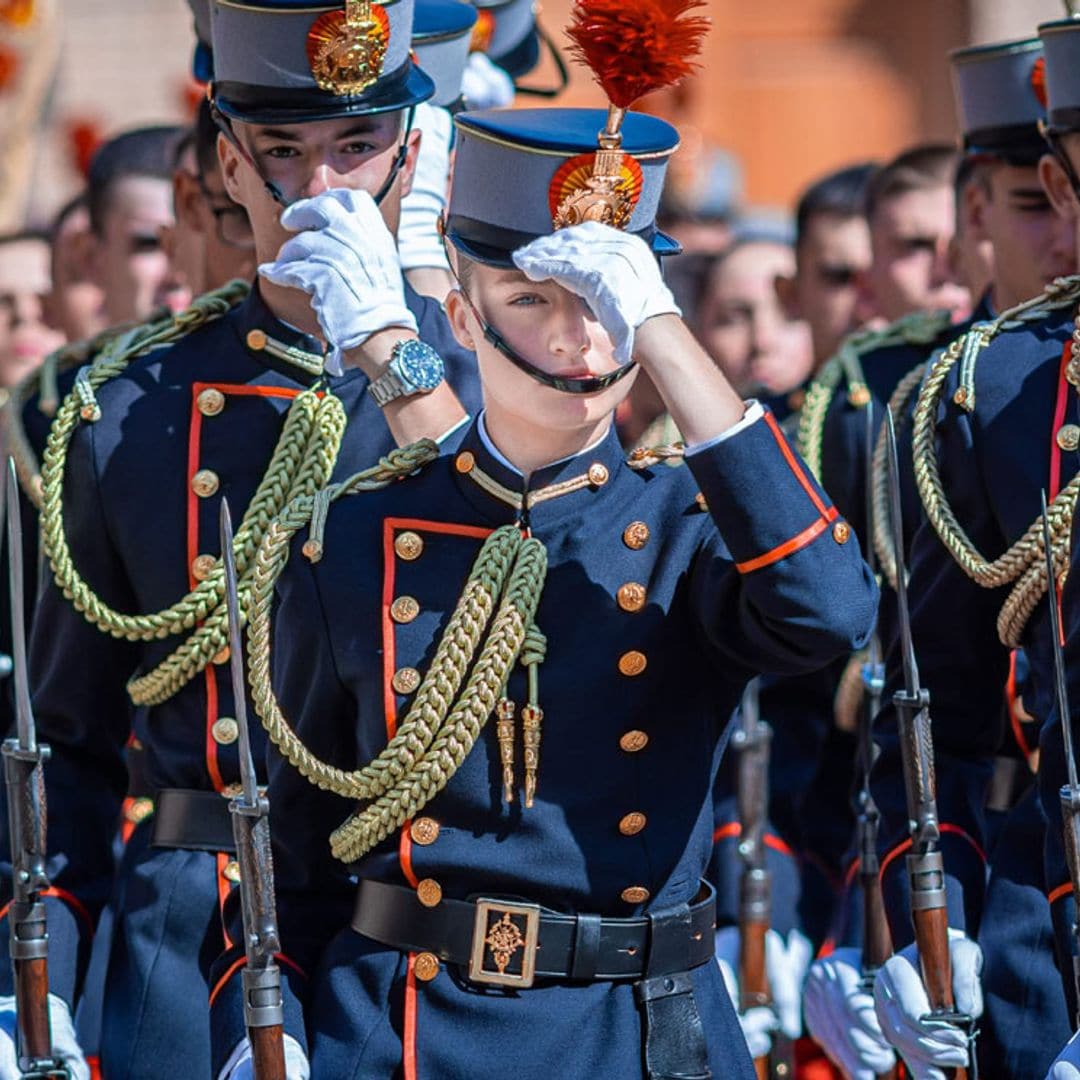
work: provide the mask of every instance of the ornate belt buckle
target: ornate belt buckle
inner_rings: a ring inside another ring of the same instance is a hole
[[[532,904],[514,904],[482,898],[477,901],[468,979],[476,983],[527,989],[533,985],[540,919],[540,907]]]

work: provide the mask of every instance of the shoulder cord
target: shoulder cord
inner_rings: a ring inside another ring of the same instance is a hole
[[[998,618],[999,637],[1007,647],[1016,647],[1028,618],[1048,588],[1042,564],[1042,515],[998,558],[988,561],[975,547],[955,517],[941,479],[936,446],[937,417],[942,391],[951,369],[960,362],[963,377],[953,402],[970,413],[974,408],[974,376],[978,355],[1000,332],[1043,318],[1051,311],[1071,306],[1080,300],[1080,277],[1056,280],[1041,296],[1012,309],[992,322],[976,328],[950,345],[931,366],[917,398],[913,424],[914,477],[929,520],[961,569],[980,586],[992,589],[1016,582]],[[1080,473],[1054,498],[1047,511],[1056,566],[1066,565],[1072,518],[1080,485]],[[1080,355],[1080,325],[1073,335],[1073,357]]]
[[[949,315],[943,312],[919,313],[901,318],[882,330],[859,331],[845,340],[836,356],[827,362],[809,387],[799,415],[797,433],[797,448],[816,478],[821,481],[822,450],[825,420],[833,398],[842,381],[846,383],[851,404],[861,409],[870,405],[871,397],[861,366],[861,358],[876,349],[899,345],[929,345],[949,327]]]
[[[320,759],[307,749],[282,713],[271,684],[271,609],[275,584],[287,562],[291,538],[312,518],[316,500],[306,497],[293,501],[269,528],[257,554],[251,588],[248,633],[249,677],[255,707],[269,736],[286,759],[314,786],[349,799],[368,802],[330,837],[334,855],[346,863],[357,860],[415,814],[445,786],[474,745],[480,731],[497,705],[510,705],[502,699],[515,662],[529,669],[529,705],[521,712],[528,726],[530,710],[536,726],[532,754],[539,755],[539,711],[536,671],[545,656],[546,642],[534,621],[546,575],[547,557],[543,544],[508,525],[488,536],[471,570],[466,586],[441,638],[428,671],[394,737],[375,759],[355,771],[343,771]],[[377,468],[329,488],[328,500],[385,485],[387,481]],[[394,454],[381,465],[398,464]],[[530,767],[527,726],[526,766]]]

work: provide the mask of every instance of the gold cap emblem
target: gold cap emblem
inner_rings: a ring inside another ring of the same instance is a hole
[[[307,38],[307,54],[313,76],[320,89],[340,95],[360,94],[374,84],[381,75],[389,38],[389,21],[385,11],[380,5],[366,0],[346,0],[344,9],[324,13],[312,26]]]

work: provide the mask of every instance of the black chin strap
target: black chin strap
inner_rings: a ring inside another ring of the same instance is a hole
[[[253,157],[240,141],[228,119],[222,114],[216,103],[211,98],[211,110],[213,119],[218,129],[236,150],[262,183],[269,196],[283,208],[287,208],[292,204],[285,197],[279,186],[265,176]],[[414,124],[416,108],[414,104],[409,109],[405,130],[385,181],[373,196],[376,206],[380,206],[392,188],[407,160],[408,148],[408,139]]]
[[[566,64],[554,40],[538,22],[535,28],[538,38],[546,47],[556,66],[558,81],[558,85],[551,87],[538,87],[522,86],[515,81],[515,88],[518,95],[536,97],[548,99],[555,98],[565,90],[569,83],[569,72]]]

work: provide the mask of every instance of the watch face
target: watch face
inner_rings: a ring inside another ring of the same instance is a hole
[[[399,348],[398,357],[401,374],[419,391],[429,391],[435,389],[443,381],[444,369],[442,358],[434,349],[422,342],[415,340],[408,340]]]

